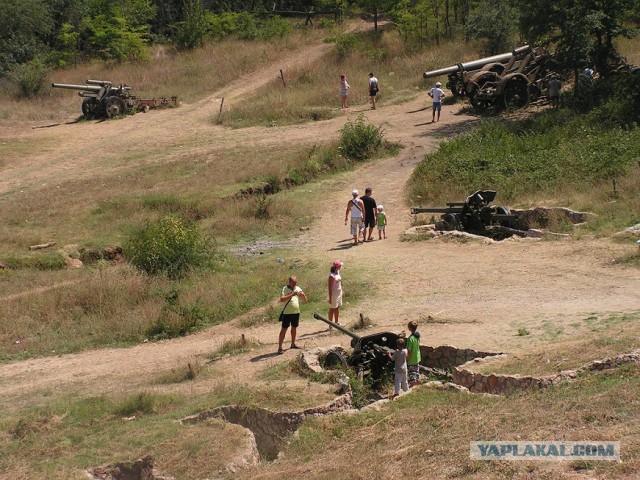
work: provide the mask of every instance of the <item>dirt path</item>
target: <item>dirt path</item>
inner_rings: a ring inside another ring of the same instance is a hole
[[[310,142],[319,137],[328,138],[336,135],[343,122],[363,112],[371,123],[384,124],[386,137],[405,146],[399,155],[365,165],[354,172],[325,181],[327,188],[316,225],[299,237],[291,255],[303,254],[327,266],[334,257],[345,261],[343,276],[347,293],[354,265],[368,274],[375,288],[358,309],[345,304],[341,317],[349,323],[361,311],[370,316],[379,328],[401,329],[410,318],[421,321],[425,343],[433,345],[448,343],[458,346],[516,352],[536,347],[536,340],[525,341],[515,333],[520,325],[534,331],[544,328],[545,322],[565,328],[593,313],[640,310],[640,270],[611,265],[611,260],[626,247],[603,240],[529,243],[510,241],[497,245],[435,241],[416,243],[400,242],[399,235],[411,221],[404,199],[404,186],[417,162],[444,139],[469,126],[475,119],[445,109],[440,124],[426,123],[431,113],[423,110],[425,99],[416,99],[404,105],[384,106],[374,111],[353,109],[340,118],[322,122],[274,129],[258,128],[232,130],[212,125],[209,120],[217,108],[214,98],[234,98],[249,93],[272,73],[273,68],[256,72],[251,80],[242,79],[199,103],[113,122],[80,124],[31,133],[36,140],[52,145],[40,155],[12,161],[2,169],[0,194],[47,179],[65,179],[96,175],[123,167],[117,152],[104,151],[115,138],[121,139],[120,152],[155,147],[206,136],[207,141],[192,142],[192,148],[214,149],[236,144],[273,145]],[[33,402],[53,389],[63,389],[83,395],[151,387],[153,379],[160,373],[213,351],[226,339],[236,338],[242,333],[265,344],[257,351],[239,358],[221,360],[215,368],[225,374],[175,389],[206,390],[218,381],[242,382],[270,363],[292,358],[293,352],[274,357],[277,326],[272,324],[241,330],[235,321],[185,338],[141,345],[124,349],[104,349],[68,355],[15,362],[0,366],[0,399],[4,405],[18,405],[26,399]],[[349,236],[342,217],[351,190],[371,185],[377,202],[384,204],[390,220],[387,239],[349,248]],[[347,344],[345,337],[325,333],[323,325],[310,320],[301,323],[301,345]],[[328,47],[319,45],[294,55],[286,65],[317,59]],[[100,148],[77,143],[74,137],[98,138]],[[429,314],[439,323],[424,325]]]

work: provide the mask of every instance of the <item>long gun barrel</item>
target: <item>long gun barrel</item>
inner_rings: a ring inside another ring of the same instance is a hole
[[[314,313],[313,317],[324,322],[340,331],[345,334],[349,336],[356,341],[361,340],[361,337],[357,335],[348,329],[339,324],[338,324],[327,319],[318,313]]]
[[[76,90],[85,91],[99,92],[102,87],[95,85],[80,85],[64,84],[52,83],[52,88],[59,88]]]
[[[458,72],[477,70],[490,63],[501,63],[508,62],[512,57],[527,53],[531,50],[531,46],[527,45],[515,49],[511,52],[487,57],[464,63],[459,63],[453,66],[423,73],[423,77],[426,79],[443,75],[446,75]]]

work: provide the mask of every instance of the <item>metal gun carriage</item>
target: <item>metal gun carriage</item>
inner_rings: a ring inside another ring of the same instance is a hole
[[[441,230],[450,231],[454,230],[483,235],[490,235],[511,234],[519,232],[516,228],[517,214],[512,214],[508,207],[491,205],[491,203],[495,198],[497,192],[488,190],[481,190],[473,193],[463,202],[447,202],[447,207],[425,207],[419,206],[411,207],[411,214],[428,213],[441,213]]]
[[[152,108],[177,104],[177,97],[153,99],[140,99],[131,93],[131,87],[127,85],[121,84],[115,87],[110,81],[94,80],[87,80],[85,85],[79,85],[52,83],[53,88],[69,89],[78,91],[78,96],[83,97],[82,106],[82,112],[85,117],[105,117],[110,118],[124,114],[132,109],[146,111]]]
[[[391,332],[381,332],[364,336],[360,336],[348,329],[327,319],[316,312],[314,318],[320,320],[341,332],[351,337],[352,353],[346,357],[340,352],[336,351],[330,352],[324,360],[325,368],[333,368],[340,365],[350,366],[355,369],[360,379],[369,374],[375,379],[380,379],[386,374],[393,373],[393,364],[389,359],[386,353],[391,353],[396,349],[397,341],[401,336]]]
[[[467,96],[476,110],[484,110],[495,107],[499,108],[516,109],[526,107],[530,102],[540,98],[547,77],[553,64],[553,56],[541,48],[533,48],[527,45],[515,49],[511,52],[485,58],[423,73],[425,79],[443,75],[448,75],[447,87],[456,95]]]

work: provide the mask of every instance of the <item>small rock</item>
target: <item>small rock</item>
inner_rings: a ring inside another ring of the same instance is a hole
[[[277,258],[276,261],[278,263],[285,263],[285,260],[282,258]]]

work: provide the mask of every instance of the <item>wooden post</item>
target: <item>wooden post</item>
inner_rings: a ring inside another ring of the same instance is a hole
[[[284,77],[283,71],[284,70],[280,69],[280,77],[282,81],[284,88],[286,88],[286,83]]]
[[[219,113],[217,121],[217,123],[221,123],[221,121],[223,109],[224,102],[225,98],[223,97],[221,101],[220,107],[219,109]]]

